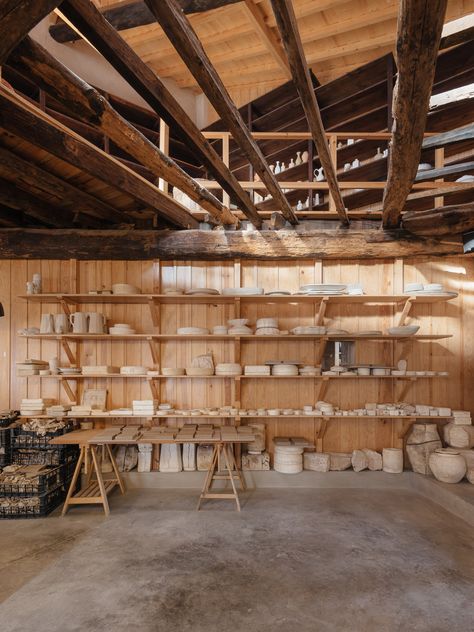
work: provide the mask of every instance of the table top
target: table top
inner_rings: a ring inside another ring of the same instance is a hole
[[[231,435],[222,435],[220,431],[214,430],[211,437],[208,435],[204,437],[189,435],[179,434],[170,430],[170,433],[161,433],[144,429],[138,438],[115,438],[101,436],[104,431],[100,429],[94,430],[80,430],[71,432],[61,436],[55,437],[49,441],[51,445],[78,445],[82,446],[87,445],[131,445],[146,444],[183,443],[209,444],[224,443],[249,443],[255,440],[255,436],[236,432]],[[173,434],[172,438],[168,434]]]

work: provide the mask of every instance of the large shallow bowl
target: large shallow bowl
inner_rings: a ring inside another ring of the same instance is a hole
[[[406,326],[392,327],[387,330],[389,335],[398,336],[410,336],[416,334],[420,328],[419,326],[414,325],[410,326]]]
[[[187,367],[186,370],[186,375],[190,376],[201,377],[211,376],[214,375],[214,369],[205,367]]]
[[[222,290],[222,294],[228,296],[247,296],[264,295],[264,288],[255,287],[239,288],[233,287],[235,288],[225,288]]]

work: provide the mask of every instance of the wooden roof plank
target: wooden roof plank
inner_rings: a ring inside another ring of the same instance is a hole
[[[279,204],[279,209],[288,221],[294,224],[298,223],[298,219],[286,199],[257,144],[252,138],[243,120],[219,76],[204,50],[195,32],[186,17],[182,12],[175,0],[146,0],[146,2],[179,54],[194,76],[209,100],[226,124],[234,139],[241,147],[258,175],[265,184],[269,192]]]
[[[396,57],[398,76],[394,91],[392,145],[390,155],[386,188],[384,193],[383,226],[391,229],[398,225],[403,207],[414,181],[418,168],[435,72],[438,52],[447,4],[447,0],[402,0],[400,4],[398,23]]]

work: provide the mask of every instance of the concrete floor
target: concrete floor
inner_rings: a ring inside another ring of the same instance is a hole
[[[419,632],[471,632],[474,628],[474,547],[471,527],[426,498],[407,490],[315,489],[262,489],[246,494],[242,514],[237,514],[230,502],[207,504],[201,512],[195,512],[196,490],[132,490],[125,497],[111,496],[112,516],[105,520],[99,508],[75,507],[64,520],[55,515],[45,520],[0,522],[0,623],[2,632],[98,632],[189,632],[326,632]]]

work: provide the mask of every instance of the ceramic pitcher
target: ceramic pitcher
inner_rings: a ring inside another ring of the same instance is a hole
[[[70,322],[73,329],[73,333],[80,334],[88,332],[88,314],[83,312],[75,312],[70,315]]]
[[[50,334],[54,333],[54,325],[53,314],[48,313],[46,314],[42,314],[41,318],[40,329],[40,333],[43,334]]]
[[[101,334],[105,332],[105,328],[106,320],[104,314],[97,312],[91,312],[86,315],[89,317],[88,328],[89,333],[96,334]]]
[[[63,334],[69,332],[69,319],[67,315],[63,313],[59,313],[54,315],[54,329],[55,333],[59,334]]]

